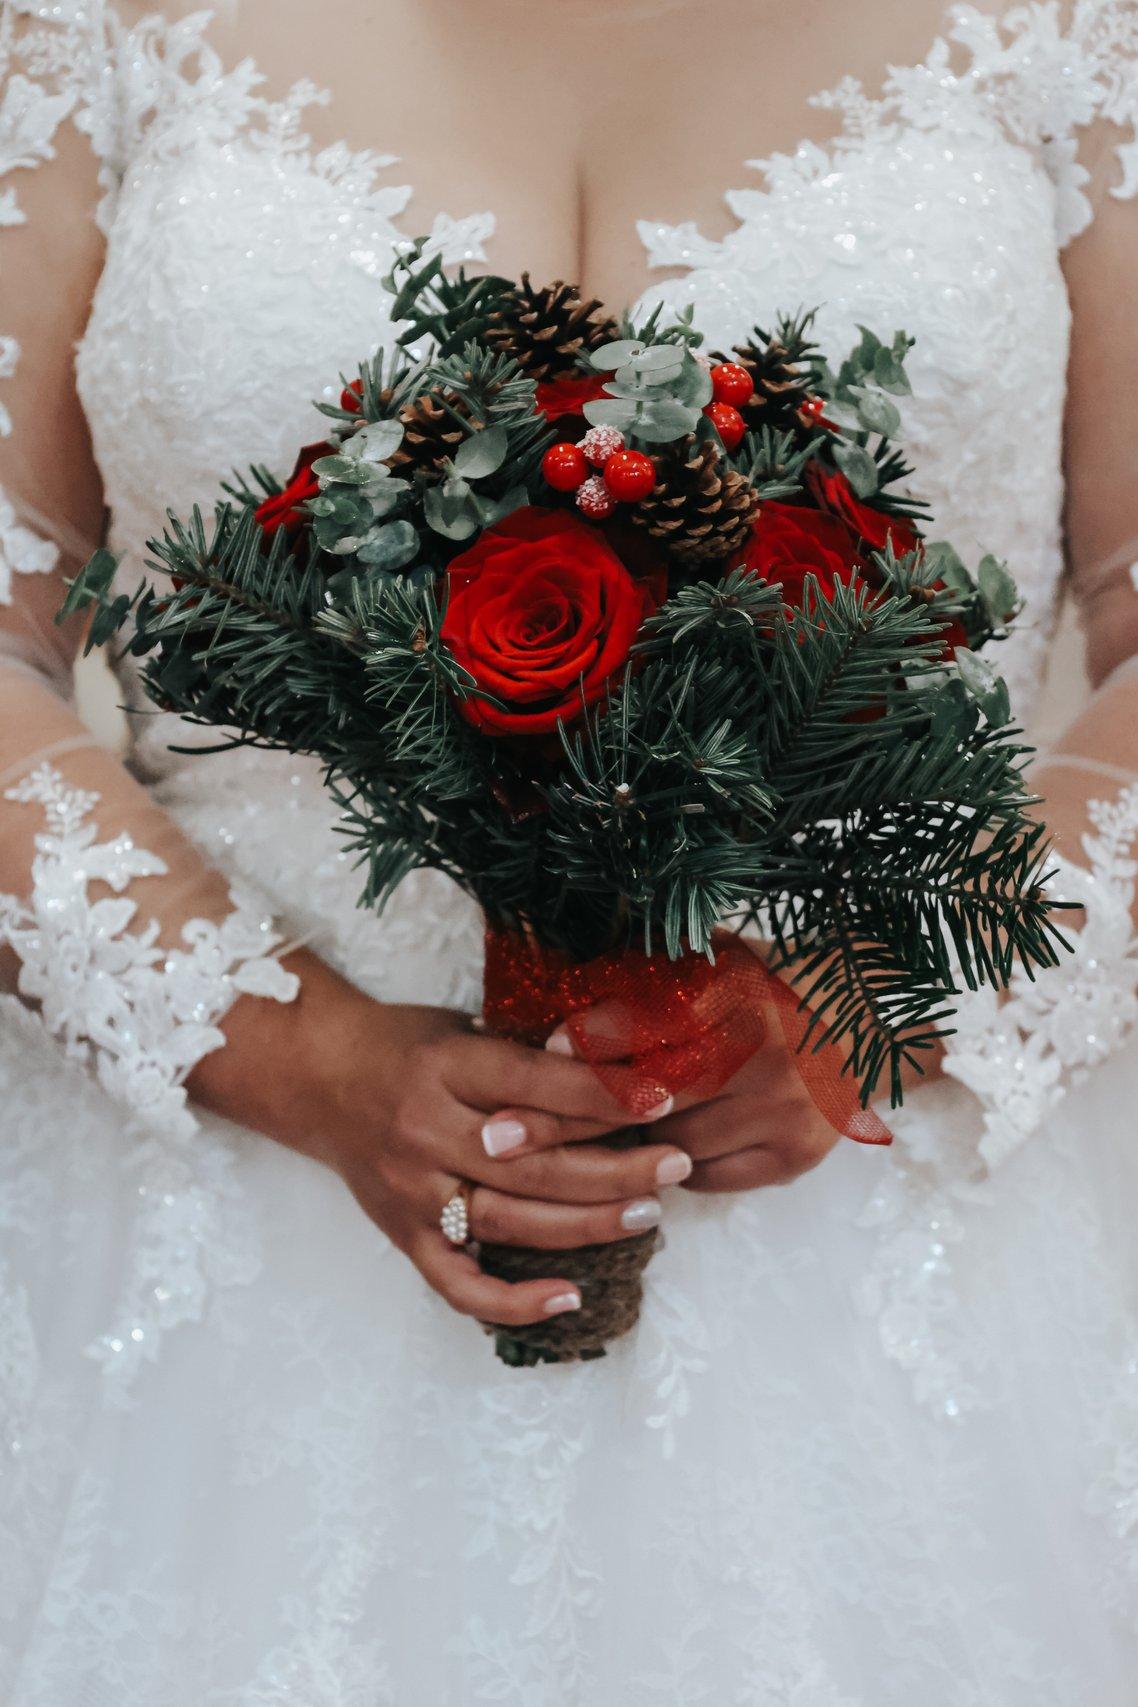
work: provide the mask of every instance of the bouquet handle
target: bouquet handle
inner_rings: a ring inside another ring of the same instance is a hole
[[[864,1143],[889,1144],[891,1135],[874,1112],[861,1106],[855,1080],[844,1073],[840,1051],[830,1045],[801,1047],[810,1021],[792,987],[768,970],[758,955],[738,937],[723,931],[715,938],[715,962],[690,954],[676,961],[627,948],[581,963],[516,931],[487,930],[484,1017],[489,1033],[540,1048],[556,1027],[564,1024],[576,1049],[628,1113],[641,1117],[669,1095],[685,1092],[701,1099],[715,1095],[765,1041],[775,1014],[814,1103],[836,1130]],[[644,1273],[659,1241],[656,1230],[626,1240],[564,1252],[484,1244],[480,1260],[486,1272],[509,1281],[557,1277],[573,1281],[581,1291],[582,1310],[520,1328],[488,1324],[504,1362],[521,1365],[601,1357],[609,1343],[634,1327],[639,1314]],[[644,1141],[652,1128],[634,1125],[615,1132],[607,1142],[621,1149]]]

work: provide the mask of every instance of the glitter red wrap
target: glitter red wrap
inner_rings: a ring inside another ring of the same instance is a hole
[[[686,1093],[698,1100],[715,1096],[762,1045],[776,1017],[811,1099],[833,1129],[862,1143],[890,1144],[892,1135],[876,1115],[861,1106],[855,1080],[842,1072],[842,1052],[833,1044],[799,1051],[809,1021],[792,988],[736,936],[723,931],[715,937],[715,964],[691,954],[678,960],[627,949],[582,963],[513,932],[487,930],[483,1013],[489,1031],[539,1048],[558,1025],[565,1024],[575,1049],[629,1113],[641,1116],[671,1094]]]

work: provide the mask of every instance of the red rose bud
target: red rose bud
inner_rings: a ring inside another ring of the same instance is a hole
[[[542,474],[548,485],[557,491],[565,493],[576,491],[589,476],[589,467],[584,452],[576,444],[563,442],[552,445],[542,459]]]
[[[552,423],[566,415],[581,415],[586,403],[599,400],[606,395],[604,388],[608,376],[599,374],[582,374],[537,384],[535,399],[536,407]]]
[[[741,409],[754,395],[754,383],[746,368],[736,363],[722,363],[711,368],[714,401]]]
[[[703,410],[704,415],[711,420],[726,448],[730,452],[737,448],[745,435],[746,425],[742,416],[736,408],[726,403],[714,401]]]
[[[617,451],[609,457],[604,466],[603,477],[605,485],[612,496],[620,501],[636,502],[646,497],[654,490],[657,480],[655,465],[647,455],[638,451],[625,449]]]
[[[463,717],[491,736],[544,736],[580,718],[583,708],[604,698],[612,678],[624,668],[643,619],[657,608],[651,589],[633,578],[601,533],[567,512],[525,507],[485,532],[472,547],[452,560],[447,571],[448,600],[440,637],[457,661],[497,704],[472,696],[460,702]]]
[[[802,608],[806,577],[812,575],[824,596],[831,599],[838,584],[850,585],[858,578],[860,567],[856,541],[843,522],[815,510],[771,501],[763,505],[753,526],[751,537],[739,557],[740,565],[762,576],[768,582],[781,584],[786,606]]]
[[[845,475],[837,470],[830,470],[815,460],[810,466],[808,480],[811,493],[823,511],[842,521],[859,540],[867,553],[884,552],[890,540],[895,554],[899,559],[917,548],[921,539],[912,522],[906,518],[890,515],[858,499]]]
[[[301,506],[319,495],[319,482],[312,470],[312,463],[332,453],[332,447],[325,442],[303,448],[290,481],[281,492],[265,499],[255,510],[256,520],[267,535],[272,535],[283,529],[292,537],[308,524],[309,518]]]

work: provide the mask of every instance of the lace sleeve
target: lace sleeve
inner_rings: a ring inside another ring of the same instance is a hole
[[[110,217],[115,187],[148,114],[155,115],[156,66],[175,67],[200,32],[201,19],[163,28],[152,22],[129,31],[99,3],[44,5],[8,0],[0,10],[0,520],[0,944],[8,986],[146,1133],[183,1138],[195,1130],[184,1082],[197,1062],[226,1041],[218,1023],[239,994],[291,1000],[298,984],[277,960],[284,941],[263,902],[211,872],[142,788],[84,731],[72,704],[71,665],[80,636],[53,624],[66,579],[102,536],[102,495],[74,385],[73,354],[103,257],[99,226]],[[0,1005],[0,1025],[15,1017]]]

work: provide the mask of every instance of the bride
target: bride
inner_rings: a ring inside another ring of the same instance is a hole
[[[0,930],[8,995],[0,997],[0,1696],[8,1707],[652,1707],[1133,1707],[1138,1671],[1138,1313],[1134,885],[1138,806],[1138,341],[1132,305],[1138,254],[1138,0],[943,7],[942,0],[561,0],[248,0],[207,13],[96,0],[4,0],[0,25],[0,481]],[[472,906],[435,874],[410,877],[383,921],[364,913],[314,766],[273,753],[186,756],[201,731],[139,715],[126,767],[87,736],[71,701],[78,632],[52,627],[66,578],[104,535],[136,575],[168,502],[182,514],[236,464],[285,465],[360,354],[396,335],[383,283],[396,245],[425,230],[446,260],[576,280],[605,301],[684,304],[723,349],[782,308],[818,304],[825,346],[847,348],[860,322],[917,336],[905,430],[942,534],[1007,557],[1029,603],[1001,662],[1028,729],[1066,565],[1082,606],[1095,699],[1032,775],[1058,844],[1056,888],[1079,907],[1062,967],[996,1000],[969,998],[937,1073],[895,1117],[891,1152],[833,1143],[773,1043],[710,1105],[666,1110],[631,1154],[595,1142],[624,1119],[582,1062],[479,1035],[479,927]],[[470,1181],[473,1236],[563,1248],[665,1226],[640,1327],[601,1363],[519,1371],[497,1365],[471,1316],[524,1323],[580,1303],[568,1282],[496,1283],[441,1235],[439,1213],[459,1181]]]

